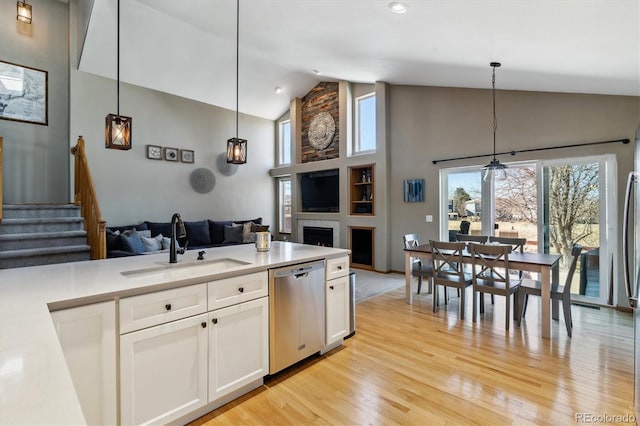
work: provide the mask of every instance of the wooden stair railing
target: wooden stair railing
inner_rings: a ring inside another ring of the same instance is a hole
[[[95,190],[90,173],[87,159],[85,153],[85,142],[82,136],[79,135],[77,145],[70,150],[75,158],[74,189],[75,194],[74,203],[76,206],[80,206],[86,229],[88,242],[91,248],[91,259],[106,259],[106,222],[102,217],[99,207]]]

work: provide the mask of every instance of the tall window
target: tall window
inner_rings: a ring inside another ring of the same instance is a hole
[[[376,107],[375,94],[373,93],[356,98],[355,103],[355,134],[353,152],[355,154],[365,152],[375,151],[376,147],[376,118],[375,113]]]
[[[279,160],[278,165],[284,165],[291,164],[291,124],[290,120],[286,120],[279,123]]]
[[[291,192],[291,177],[281,178],[278,180],[279,214],[279,233],[291,233],[291,214],[292,210],[291,199],[292,201]]]

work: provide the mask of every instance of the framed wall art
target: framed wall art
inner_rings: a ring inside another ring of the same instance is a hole
[[[0,60],[0,119],[10,120],[44,125],[48,125],[48,72]]]
[[[162,160],[162,149],[160,146],[152,145],[147,145],[146,148],[147,148],[147,152],[146,154],[147,158],[155,160]]]
[[[181,149],[180,152],[180,161],[186,163],[194,163],[194,151],[192,150]]]
[[[405,179],[403,184],[404,202],[424,202],[424,179]]]
[[[168,161],[178,162],[178,149],[176,148],[164,147],[164,159]]]

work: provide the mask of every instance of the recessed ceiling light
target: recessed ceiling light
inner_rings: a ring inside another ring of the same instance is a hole
[[[320,71],[315,69],[313,69],[311,70],[313,74],[318,75],[320,74]]]
[[[276,94],[278,94],[282,93],[282,88],[278,86],[276,86],[274,90]]]
[[[388,7],[392,13],[401,14],[406,13],[408,8],[408,4],[401,2],[389,2]]]

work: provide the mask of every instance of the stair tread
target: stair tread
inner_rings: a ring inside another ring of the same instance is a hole
[[[57,223],[78,222],[82,222],[85,220],[81,217],[32,217],[28,218],[6,218],[2,220],[1,225],[14,225],[19,224],[42,223]]]
[[[73,204],[5,204],[1,207],[8,210],[23,209],[35,209],[33,210],[42,209],[77,209],[80,207]]]
[[[49,247],[25,249],[18,249],[6,251],[0,251],[0,259],[4,259],[20,257],[25,257],[58,254],[90,251],[90,246],[83,244],[82,245],[62,246]]]
[[[74,230],[72,231],[60,231],[44,232],[24,233],[4,234],[0,234],[0,241],[9,241],[27,239],[50,239],[57,238],[80,237],[84,237],[87,235],[85,230]]]

